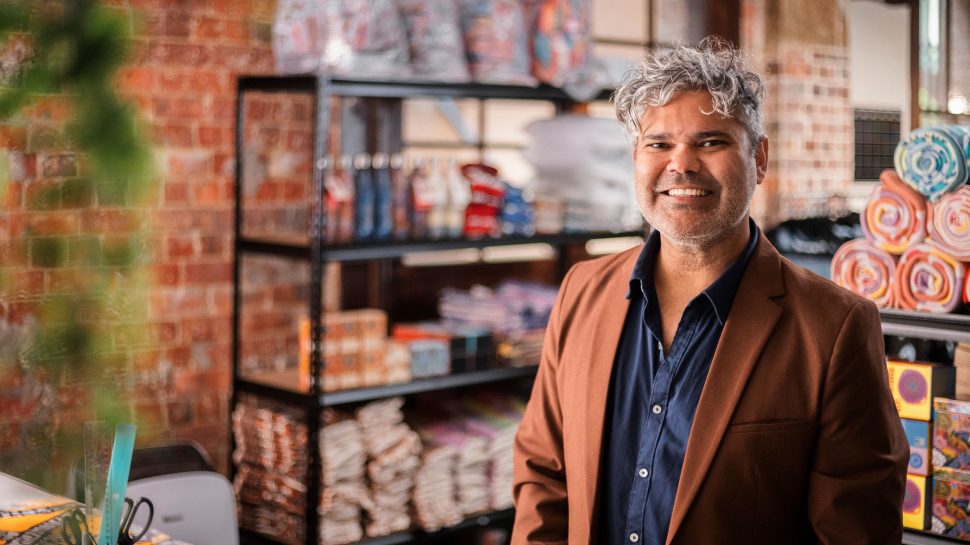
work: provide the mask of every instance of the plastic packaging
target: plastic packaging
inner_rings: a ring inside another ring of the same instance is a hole
[[[410,215],[411,223],[411,236],[416,239],[425,239],[430,237],[429,216],[432,207],[431,168],[430,163],[422,159],[415,159],[411,166],[411,171],[408,177],[411,197]]]
[[[319,0],[315,2],[300,0],[280,0],[273,28],[273,51],[278,69],[284,73],[321,73],[371,79],[400,79],[410,76],[408,44],[403,19],[395,0]]]
[[[460,238],[463,232],[465,220],[465,213],[472,197],[468,182],[461,172],[457,160],[450,160],[442,164],[444,177],[448,187],[448,200],[446,214],[446,236],[450,238]]]
[[[388,167],[388,156],[382,153],[378,153],[373,155],[372,166],[372,173],[375,189],[375,226],[374,237],[379,240],[385,240],[390,239],[393,231],[393,211],[392,207],[393,199],[392,185],[390,171]]]
[[[466,164],[461,167],[462,173],[468,181],[471,189],[471,201],[466,210],[464,234],[468,238],[499,237],[501,233],[498,216],[503,204],[505,185],[498,177],[498,170],[492,166],[481,164]]]
[[[340,161],[335,161],[331,158],[326,158],[329,168],[324,182],[326,197],[327,214],[326,241],[331,242],[348,242],[352,240],[354,235],[354,184],[348,171],[351,161],[349,157],[342,157]]]
[[[414,78],[422,80],[454,82],[466,82],[471,79],[467,64],[460,22],[459,8],[456,0],[396,0],[403,16],[408,38],[411,67]]]
[[[461,22],[469,67],[473,80],[484,83],[527,85],[536,85],[536,81],[530,74],[530,61],[528,51],[528,43],[523,6],[519,0],[459,0],[461,8]]]
[[[402,155],[398,153],[391,155],[389,162],[389,172],[391,181],[392,201],[392,234],[393,238],[400,240],[409,238],[411,225],[410,216],[410,193],[409,178],[403,170],[404,162]]]
[[[539,81],[562,88],[572,76],[585,68],[589,57],[590,39],[590,12],[591,8],[589,0],[527,0],[527,18],[530,30],[531,72]]]

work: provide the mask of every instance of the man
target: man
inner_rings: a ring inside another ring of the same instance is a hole
[[[878,311],[874,305],[782,259],[747,214],[755,187],[765,179],[769,146],[762,129],[763,83],[747,68],[738,50],[708,40],[695,47],[681,46],[651,53],[614,95],[618,117],[632,135],[637,201],[646,220],[655,229],[641,248],[577,264],[565,277],[548,327],[537,380],[515,443],[516,516],[512,544],[691,545],[742,544],[900,544],[901,508],[908,448],[888,387]]]

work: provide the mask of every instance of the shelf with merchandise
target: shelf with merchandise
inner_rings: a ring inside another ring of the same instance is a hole
[[[883,332],[886,335],[915,337],[934,340],[962,342],[970,342],[970,315],[944,314],[935,314],[889,309],[880,310]]]

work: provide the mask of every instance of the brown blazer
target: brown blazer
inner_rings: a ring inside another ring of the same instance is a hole
[[[721,336],[695,414],[668,531],[667,545],[768,544],[900,544],[902,535],[901,506],[909,448],[890,394],[878,311],[873,304],[789,262],[762,236],[742,280]],[[565,277],[547,330],[537,381],[515,441],[514,493],[517,506],[512,544],[586,544],[595,539],[597,519],[611,515],[597,512],[597,493],[604,415],[614,357],[629,302],[624,298],[639,248],[577,264]]]

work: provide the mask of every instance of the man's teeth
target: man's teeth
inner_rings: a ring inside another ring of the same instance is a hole
[[[706,195],[710,193],[704,190],[696,189],[685,189],[677,188],[668,190],[668,194],[671,196],[678,196],[701,197]]]

